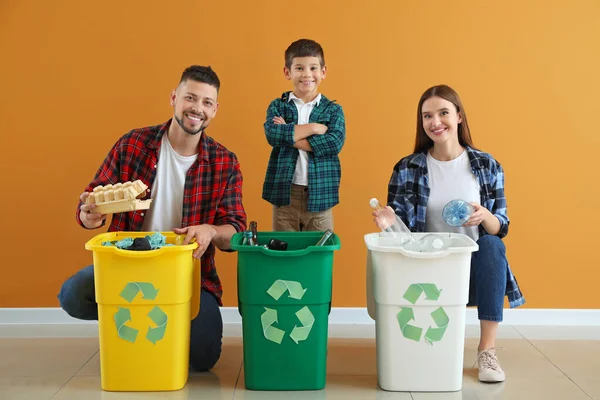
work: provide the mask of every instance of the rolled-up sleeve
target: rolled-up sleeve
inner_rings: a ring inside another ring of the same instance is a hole
[[[247,216],[242,201],[242,194],[243,178],[239,164],[235,158],[234,160],[227,184],[220,202],[219,203],[215,220],[215,225],[221,225],[230,224],[239,232],[244,231],[246,227]]]
[[[272,121],[274,117],[282,117],[283,113],[279,106],[282,101],[278,99],[273,101],[272,101],[267,110],[267,116],[264,125],[265,134],[268,142],[272,147],[282,147],[284,146],[293,147],[294,143],[294,123],[280,124],[276,124]]]
[[[327,125],[328,129],[326,133],[321,135],[313,135],[307,138],[313,152],[316,157],[334,155],[336,155],[340,153],[345,142],[346,131],[345,124],[345,119],[342,107],[336,104],[333,113],[329,122]]]
[[[493,215],[497,217],[500,223],[500,229],[497,235],[501,238],[505,237],[508,233],[510,221],[507,214],[507,205],[504,190],[504,172],[501,164],[497,164],[493,175],[494,177],[494,181],[492,187],[492,195],[495,201],[491,211]]]

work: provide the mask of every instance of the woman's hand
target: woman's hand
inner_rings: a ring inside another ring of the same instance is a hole
[[[395,213],[391,207],[389,206],[383,208],[378,208],[372,212],[373,220],[380,230],[384,230],[392,226],[396,222],[396,217]]]
[[[477,226],[481,224],[487,216],[493,216],[486,208],[474,202],[469,204],[474,207],[474,211],[468,221],[463,224],[463,226],[468,227],[473,226]]]
[[[482,206],[477,203],[469,203],[474,207],[474,211],[469,219],[463,226],[467,227],[472,226],[477,226],[481,224],[487,233],[493,235],[497,235],[500,230],[500,222],[497,217],[492,214],[488,209]]]

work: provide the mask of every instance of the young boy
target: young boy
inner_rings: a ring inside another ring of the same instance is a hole
[[[263,186],[262,198],[273,204],[273,231],[323,231],[333,228],[332,207],[339,203],[339,188],[341,177],[341,168],[338,156],[345,141],[345,122],[342,107],[318,92],[318,86],[326,76],[326,69],[323,48],[313,40],[300,39],[289,46],[285,52],[284,76],[291,81],[295,90],[283,93],[281,97],[272,101],[268,108],[266,121],[264,125],[267,141],[273,147],[270,157]]]

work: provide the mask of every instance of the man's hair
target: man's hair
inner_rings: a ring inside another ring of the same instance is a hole
[[[217,75],[210,66],[206,66],[192,65],[184,70],[181,76],[180,84],[190,79],[199,82],[208,84],[215,87],[218,93],[220,86],[220,81]]]
[[[320,62],[321,67],[325,66],[324,52],[320,44],[312,40],[308,39],[299,39],[291,44],[285,51],[285,65],[288,69],[292,66],[293,58],[298,57],[318,57]]]

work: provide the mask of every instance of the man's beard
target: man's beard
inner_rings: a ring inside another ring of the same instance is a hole
[[[187,128],[184,124],[182,119],[176,116],[175,117],[176,121],[185,132],[191,135],[195,135],[203,131],[207,126],[204,125],[204,121],[197,130],[192,130]]]

